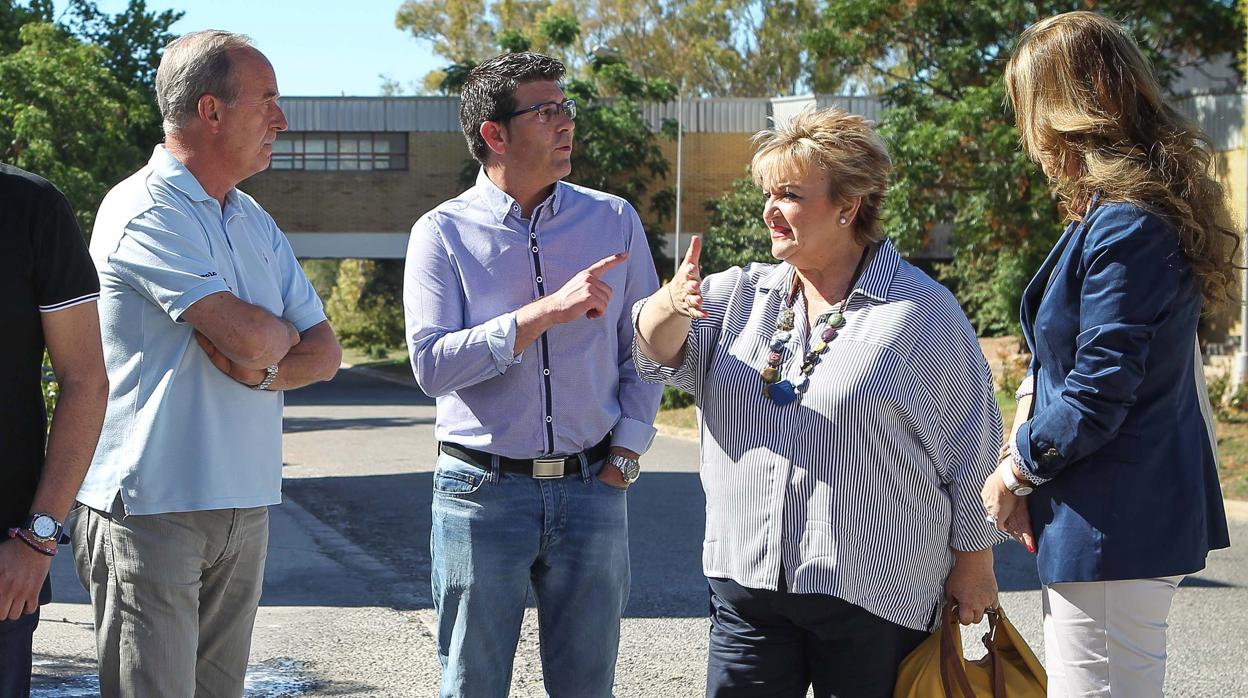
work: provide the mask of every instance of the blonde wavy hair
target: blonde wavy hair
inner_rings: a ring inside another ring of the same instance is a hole
[[[820,109],[805,109],[792,119],[774,124],[772,129],[761,131],[752,138],[758,148],[752,159],[751,168],[755,184],[768,189],[779,183],[803,180],[814,167],[827,174],[830,181],[828,195],[835,201],[860,196],[860,204],[852,227],[856,243],[863,245],[877,243],[883,239],[881,212],[892,164],[884,143],[869,120],[835,107]]]
[[[1065,201],[1068,220],[1079,220],[1097,191],[1104,200],[1134,203],[1165,218],[1177,232],[1182,249],[1198,278],[1207,310],[1235,299],[1234,258],[1238,245],[1222,186],[1211,175],[1212,146],[1207,135],[1195,124],[1164,103],[1160,86],[1150,65],[1124,27],[1094,12],[1077,11],[1046,18],[1024,30],[1005,69],[1005,83],[1025,152],[1043,167],[1056,193]]]

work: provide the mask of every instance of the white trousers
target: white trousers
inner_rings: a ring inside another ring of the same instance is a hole
[[[1044,629],[1049,698],[1160,698],[1163,694],[1166,658],[1167,619],[1174,593],[1183,576],[1160,578],[1097,582],[1057,583],[1043,588]]]

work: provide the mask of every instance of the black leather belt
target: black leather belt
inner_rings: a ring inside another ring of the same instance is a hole
[[[499,468],[505,472],[527,475],[540,479],[560,478],[569,475],[581,474],[580,453],[563,456],[559,455],[532,459],[516,459],[498,456]],[[488,453],[449,442],[440,442],[439,447],[440,451],[458,459],[475,464],[485,470],[490,470],[494,456]],[[596,445],[583,451],[588,464],[603,460],[608,456],[610,448],[610,434]]]

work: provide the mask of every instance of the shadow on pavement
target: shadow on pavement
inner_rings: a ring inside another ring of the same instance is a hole
[[[365,405],[374,406],[397,405],[434,405],[436,400],[427,396],[416,387],[414,382],[409,386],[380,380],[356,368],[340,369],[332,381],[312,385],[285,393],[285,405],[290,406],[344,406]]]
[[[704,525],[704,497],[698,473],[648,472],[629,491],[629,527],[632,585],[625,617],[650,618],[701,618],[707,614],[707,584],[700,568]],[[284,484],[286,495],[408,583],[427,593],[430,569],[429,546],[432,473],[410,473],[394,475],[289,479]],[[1000,591],[1031,591],[1040,589],[1034,558],[1020,545],[1011,541],[996,548],[996,567]],[[371,590],[358,590],[359,605],[388,594],[390,582],[382,580]],[[1188,584],[1205,585],[1204,580],[1193,580]],[[274,593],[282,585],[274,584]]]
[[[704,514],[702,490],[696,473],[647,473],[629,492],[629,506],[632,583],[626,617],[700,617],[707,614],[706,580],[701,573],[701,555]],[[430,571],[429,548],[432,494],[432,473],[291,479],[284,482],[285,495],[405,579],[427,589]],[[385,580],[375,588],[363,590],[358,595],[361,606],[390,590]],[[271,587],[276,597],[283,584],[276,579]],[[270,603],[269,585],[266,580],[266,603]]]
[[[434,423],[434,418],[398,418],[384,417],[339,419],[315,417],[284,417],[283,422],[283,433],[298,433],[315,431],[338,430],[354,430],[422,425],[430,425]]]

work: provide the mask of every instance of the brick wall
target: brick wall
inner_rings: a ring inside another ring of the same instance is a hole
[[[254,176],[239,186],[256,198],[274,217],[281,228],[288,232],[407,232],[419,216],[462,190],[458,182],[459,171],[468,156],[463,137],[456,133],[408,133],[408,170],[359,172],[270,170]]]

